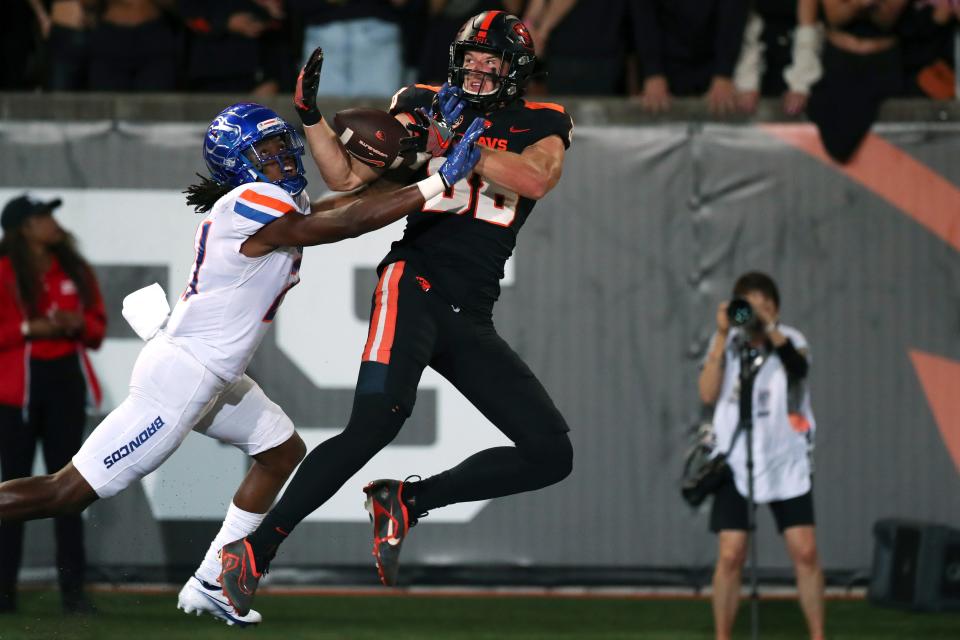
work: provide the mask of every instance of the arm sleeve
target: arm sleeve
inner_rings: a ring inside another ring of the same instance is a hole
[[[663,74],[660,37],[655,0],[631,0],[631,14],[635,43],[643,78]]]
[[[734,82],[737,89],[746,92],[759,91],[760,85],[760,80],[764,70],[764,45],[760,39],[763,29],[763,18],[755,12],[751,12],[744,34],[742,48],[734,73]]]
[[[784,69],[783,76],[788,88],[792,91],[805,94],[809,93],[811,87],[822,76],[822,69],[820,55],[822,40],[822,33],[818,25],[798,25],[794,33],[791,63]]]
[[[91,304],[85,306],[83,311],[84,325],[80,338],[84,346],[93,349],[99,348],[105,336],[107,320],[104,304],[97,280],[91,270],[88,275],[93,300]]]
[[[297,207],[293,200],[283,189],[268,183],[257,182],[249,184],[247,188],[240,192],[229,205],[234,230],[246,237],[254,234],[264,226],[289,213],[296,213]]]
[[[747,21],[748,9],[747,0],[719,0],[716,5],[717,18],[715,38],[714,71],[715,75],[732,78],[739,54]]]
[[[784,344],[776,348],[776,352],[782,363],[787,373],[788,379],[793,380],[801,380],[806,378],[809,367],[806,357],[797,350],[792,340],[788,338]]]

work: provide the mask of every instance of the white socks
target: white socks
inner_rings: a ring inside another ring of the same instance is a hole
[[[240,509],[231,502],[221,529],[211,543],[201,564],[196,572],[196,576],[209,584],[218,585],[217,580],[221,573],[220,549],[226,544],[245,537],[254,531],[264,519],[266,514],[251,513]]]

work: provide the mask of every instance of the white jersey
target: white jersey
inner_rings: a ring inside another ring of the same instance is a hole
[[[186,350],[218,376],[231,383],[241,377],[270,325],[286,292],[298,283],[302,252],[301,247],[281,247],[261,257],[251,258],[243,255],[240,250],[244,241],[264,226],[284,215],[309,214],[310,203],[305,191],[294,198],[281,188],[270,183],[254,182],[237,187],[219,199],[198,228],[195,241],[196,259],[185,290],[174,308],[165,330],[175,343]]]
[[[798,409],[800,414],[809,422],[809,432],[797,432],[788,420],[788,389],[786,372],[776,352],[770,352],[755,377],[753,392],[753,439],[755,500],[760,503],[790,499],[807,493],[811,487],[811,466],[810,455],[813,437],[816,426],[808,390],[804,386]],[[739,420],[739,351],[740,329],[732,329],[728,335],[725,352],[725,364],[721,390],[715,407],[713,423],[717,439],[716,452],[728,451]],[[745,497],[748,492],[748,481],[746,469],[746,437],[742,432],[728,458],[738,492]],[[802,332],[782,324],[777,327],[799,350],[808,350],[808,344]]]

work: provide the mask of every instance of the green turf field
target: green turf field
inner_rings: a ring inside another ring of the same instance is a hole
[[[102,612],[90,617],[62,616],[56,591],[27,591],[21,595],[20,613],[0,616],[0,640],[97,640],[101,639],[158,640],[243,638],[256,639],[431,640],[482,639],[497,640],[559,638],[608,640],[634,638],[667,639],[712,639],[710,609],[708,600],[668,600],[525,597],[372,596],[368,595],[333,596],[275,595],[265,594],[257,598],[257,606],[267,620],[261,627],[243,630],[229,628],[206,617],[192,618],[175,609],[176,593],[152,594],[97,592],[92,597]],[[862,600],[836,600],[828,602],[828,637],[834,640],[853,639],[890,640],[929,639],[960,640],[960,614],[919,614],[874,608]],[[793,601],[774,600],[761,602],[761,639],[805,638],[802,617]],[[740,637],[749,638],[747,608],[742,608],[739,623]]]

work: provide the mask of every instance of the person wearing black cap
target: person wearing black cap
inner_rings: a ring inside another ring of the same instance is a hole
[[[106,320],[103,301],[92,269],[75,247],[72,236],[59,226],[52,214],[62,200],[38,201],[24,194],[7,202],[0,217],[3,235],[0,241],[0,473],[3,481],[30,475],[38,439],[42,441],[45,466],[52,473],[67,464],[82,442],[88,393],[97,401],[100,391],[86,355],[86,348],[98,348],[105,334]],[[64,611],[71,613],[88,613],[95,610],[83,591],[85,564],[82,522],[79,514],[55,518],[58,573]],[[16,611],[16,584],[22,556],[23,522],[0,522],[0,612]]]

